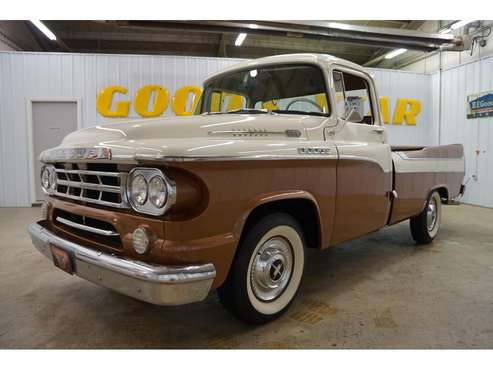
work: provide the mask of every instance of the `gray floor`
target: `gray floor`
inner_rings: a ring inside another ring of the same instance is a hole
[[[332,248],[324,252],[310,251],[301,293],[283,318],[262,327],[247,326],[232,318],[223,310],[214,292],[205,302],[179,307],[157,307],[134,300],[68,275],[58,269],[32,248],[24,226],[38,217],[40,209],[0,208],[0,348],[493,348],[493,210],[463,205],[444,207],[444,221],[437,240],[429,246],[416,247],[411,240],[407,222]]]

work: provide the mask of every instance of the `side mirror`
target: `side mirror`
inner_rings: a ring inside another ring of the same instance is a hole
[[[347,122],[351,120],[351,119],[355,113],[357,114],[354,107],[352,107],[348,114],[343,118],[338,118],[338,124],[342,127],[340,127],[341,129],[345,126]]]
[[[362,121],[363,119],[357,110],[353,107],[349,112],[345,119],[346,121],[353,122],[357,123]]]

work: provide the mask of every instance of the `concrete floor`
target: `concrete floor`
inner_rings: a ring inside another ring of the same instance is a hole
[[[416,247],[411,240],[407,221],[355,241],[345,243],[323,252],[309,250],[301,292],[285,316],[262,327],[247,326],[235,320],[222,308],[214,292],[205,302],[178,307],[160,307],[139,302],[64,273],[56,268],[32,247],[24,226],[39,217],[40,209],[0,208],[0,348],[493,348],[493,210],[463,205],[444,207],[444,220],[438,237],[432,245]]]

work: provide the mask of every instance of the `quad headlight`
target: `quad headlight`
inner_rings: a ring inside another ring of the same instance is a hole
[[[47,194],[52,194],[55,192],[57,183],[57,178],[55,170],[55,167],[52,165],[46,165],[42,167],[41,172],[41,184],[43,191]]]
[[[173,205],[176,199],[176,188],[174,182],[166,177],[161,170],[152,168],[135,168],[130,172],[127,184],[127,197],[133,209],[139,212],[154,215],[162,215]]]

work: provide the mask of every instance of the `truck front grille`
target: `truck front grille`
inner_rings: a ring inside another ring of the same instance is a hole
[[[79,215],[59,209],[54,209],[53,218],[54,223],[57,227],[78,237],[94,242],[98,242],[110,247],[120,249],[122,247],[120,235],[113,225],[107,222],[93,218]]]
[[[56,163],[55,168],[57,179],[57,186],[54,195],[65,198],[107,206],[119,208],[130,208],[126,195],[126,183],[128,172],[119,172],[115,165],[110,165],[98,164],[95,169],[89,164],[85,165],[86,169],[80,169],[79,165],[70,163]]]

